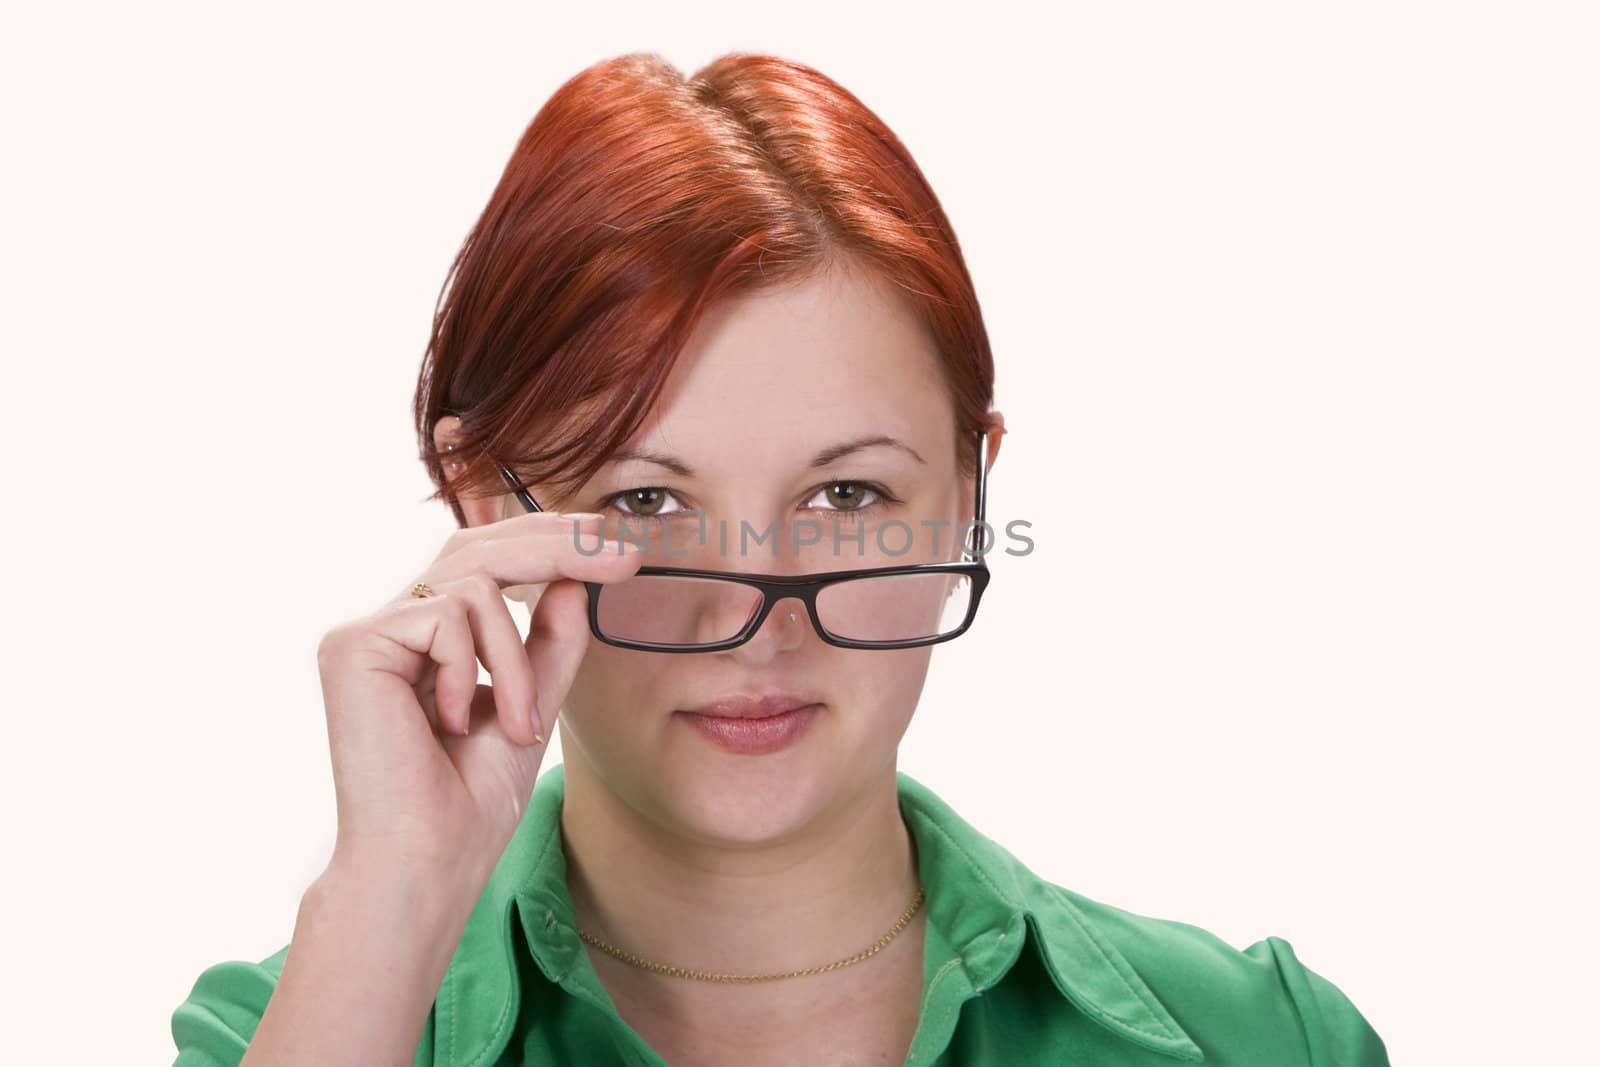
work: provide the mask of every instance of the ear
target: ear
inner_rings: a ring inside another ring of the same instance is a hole
[[[460,497],[459,501],[468,526],[473,527],[490,524],[515,514],[506,508],[510,494],[496,494],[488,497]],[[460,461],[451,457],[460,437],[460,421],[457,416],[450,415],[440,418],[435,424],[433,434],[435,449],[442,454],[446,475],[457,474],[463,465]]]
[[[997,460],[1003,437],[1006,432],[1004,416],[998,409],[992,409],[987,416],[986,423],[989,432],[987,466],[991,470]]]
[[[509,492],[486,497],[460,498],[460,502],[468,527],[484,526],[525,512]],[[446,454],[445,468],[447,475],[460,470],[460,461],[448,457],[448,453],[454,450],[459,434],[459,419],[455,416],[444,416],[434,425],[434,446],[441,454]],[[532,612],[546,587],[542,585],[515,585],[502,587],[502,595],[509,599],[521,602]]]

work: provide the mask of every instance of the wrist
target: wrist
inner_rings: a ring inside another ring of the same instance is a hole
[[[390,858],[367,857],[337,850],[321,874],[308,886],[301,905],[353,916],[369,912],[374,922],[402,921],[406,929],[423,932],[435,929],[444,930],[464,925],[487,881],[465,868],[397,862]]]
[[[389,897],[403,897],[412,904],[434,910],[464,905],[469,912],[485,886],[492,869],[470,862],[471,849],[444,856],[418,852],[407,853],[363,844],[339,841],[317,881],[342,893],[374,893]]]
[[[342,975],[347,981],[368,981],[374,975],[385,975],[386,995],[395,998],[396,1006],[424,1015],[455,953],[476,898],[452,886],[427,882],[410,874],[386,874],[371,867],[354,868],[331,864],[307,889],[302,898],[285,973],[297,961],[320,973]]]

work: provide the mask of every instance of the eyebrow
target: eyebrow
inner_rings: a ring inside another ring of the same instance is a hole
[[[914,448],[889,435],[869,435],[830,446],[818,452],[811,461],[810,466],[814,468],[824,467],[847,455],[873,447],[890,447],[899,449],[907,453],[919,463],[926,464],[925,460]],[[615,463],[627,460],[637,460],[654,464],[665,468],[682,477],[694,477],[693,470],[687,463],[677,457],[648,449],[625,447],[615,452],[609,462]]]

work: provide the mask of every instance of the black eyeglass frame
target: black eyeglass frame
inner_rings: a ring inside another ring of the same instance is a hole
[[[650,565],[643,565],[630,577],[654,575],[727,581],[754,587],[762,593],[761,606],[738,633],[723,641],[694,645],[666,644],[610,637],[602,631],[599,622],[599,599],[607,583],[587,581],[590,632],[597,640],[616,647],[664,653],[701,653],[722,651],[740,646],[758,633],[777,601],[794,597],[804,602],[815,633],[826,643],[842,648],[888,650],[920,647],[949,641],[968,631],[991,576],[982,551],[985,527],[988,430],[979,430],[977,436],[974,517],[969,542],[963,549],[974,561],[907,564],[796,575],[755,574]],[[972,582],[971,596],[961,625],[946,634],[895,641],[874,641],[846,638],[833,634],[821,623],[816,604],[817,596],[825,587],[850,580],[937,573],[964,573]],[[494,466],[527,512],[544,511],[511,471],[496,461]]]

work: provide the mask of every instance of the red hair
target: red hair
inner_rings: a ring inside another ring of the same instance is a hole
[[[958,421],[958,461],[965,472],[976,469],[975,432],[983,427],[994,393],[992,356],[974,289],[952,228],[929,184],[903,145],[875,114],[838,84],[806,65],[768,55],[737,53],[721,56],[688,79],[656,53],[633,53],[598,62],[565,82],[540,109],[520,139],[486,207],[464,242],[442,288],[413,403],[422,457],[437,488],[427,499],[447,497],[460,525],[467,523],[457,498],[506,492],[492,461],[502,462],[528,484],[558,487],[549,509],[585,483],[643,422],[702,312],[719,297],[807,275],[843,258],[865,263],[899,286],[923,315],[941,354]],[[447,478],[434,442],[433,425],[446,414],[459,417],[458,473]]]

